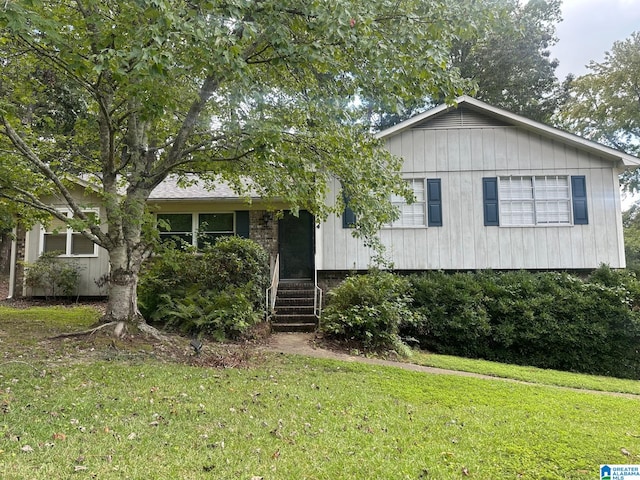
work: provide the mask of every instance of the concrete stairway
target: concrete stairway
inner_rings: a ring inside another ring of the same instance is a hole
[[[273,332],[307,332],[314,331],[317,326],[317,319],[314,313],[314,286],[313,282],[303,281],[281,280],[278,286],[275,307],[275,313],[271,319],[271,327]]]

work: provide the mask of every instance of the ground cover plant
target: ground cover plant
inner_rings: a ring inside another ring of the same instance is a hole
[[[0,477],[4,479],[109,478],[367,479],[374,478],[423,479],[474,478],[593,479],[600,463],[640,463],[640,422],[636,414],[640,400],[509,382],[411,372],[393,368],[263,353],[252,349],[238,368],[211,368],[207,360],[222,347],[230,352],[246,346],[207,345],[201,357],[162,355],[159,345],[119,340],[112,344],[86,338],[49,339],[70,327],[58,322],[47,326],[45,310],[38,313],[42,331],[31,329],[36,341],[28,348],[14,342],[14,332],[27,320],[8,308],[0,310],[0,348],[4,351],[0,367]],[[84,329],[91,324],[87,315],[75,322],[73,328]]]

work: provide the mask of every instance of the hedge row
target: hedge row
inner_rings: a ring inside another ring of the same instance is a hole
[[[407,277],[407,289],[403,297],[407,307],[406,315],[399,321],[387,318],[385,323],[378,320],[377,325],[387,328],[386,336],[397,334],[418,344],[423,348],[433,352],[533,366],[630,378],[640,378],[640,284],[633,274],[602,267],[585,280],[565,273],[498,272],[456,273],[431,272]],[[325,321],[330,335],[340,331],[334,324],[342,322],[329,304]],[[329,298],[332,303],[341,296],[345,286],[339,286]],[[366,339],[380,337],[375,324],[368,322],[373,330]],[[374,282],[377,274],[364,276],[360,283]],[[347,332],[345,339],[356,340],[352,332]],[[381,291],[379,296],[389,303],[388,295]],[[373,308],[370,301],[367,308]]]

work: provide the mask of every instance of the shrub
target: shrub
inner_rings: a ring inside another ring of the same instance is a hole
[[[150,261],[141,275],[138,290],[138,302],[142,314],[146,317],[182,331],[193,334],[203,333],[212,335],[219,339],[226,337],[235,338],[261,318],[264,301],[264,293],[269,281],[269,265],[268,254],[255,242],[237,237],[222,237],[200,255],[174,248],[166,248]]]
[[[635,276],[601,267],[586,282],[566,273],[551,272],[533,273],[523,271],[498,273],[488,272],[448,275],[436,272],[412,277],[414,307],[420,313],[419,320],[401,327],[401,334],[409,334],[416,337],[422,347],[441,353],[483,358],[490,360],[550,368],[635,378],[640,374],[640,322],[636,310],[639,288]]]
[[[413,314],[409,307],[411,300],[409,293],[409,283],[407,279],[385,272],[375,271],[365,275],[356,275],[349,277],[338,286],[329,292],[327,305],[322,314],[322,330],[330,336],[342,341],[356,342],[367,348],[394,348],[399,346],[398,330],[401,322],[410,323]]]
[[[418,319],[409,323],[403,322],[401,326],[401,336],[413,338],[419,342],[423,348],[442,353],[476,357],[482,355],[490,329],[489,319],[483,305],[483,293],[478,283],[473,275],[460,273],[451,275],[440,272],[433,272],[423,275],[415,275],[410,277],[412,287],[413,305]]]
[[[45,252],[33,263],[24,263],[25,271],[25,284],[32,289],[41,289],[46,298],[52,297],[55,298],[62,296],[69,297],[77,294],[80,278],[80,273],[81,267],[76,261],[59,258],[60,252]]]
[[[153,320],[163,321],[167,327],[172,327],[190,335],[207,334],[220,341],[229,338],[237,338],[250,327],[259,321],[262,314],[256,311],[246,292],[250,288],[236,287],[228,287],[221,291],[201,291],[197,289],[192,289],[183,297],[175,297],[169,294],[163,294],[159,307],[152,315]]]

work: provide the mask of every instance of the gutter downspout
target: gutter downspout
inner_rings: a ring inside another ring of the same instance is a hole
[[[12,228],[12,238],[10,260],[9,285],[8,295],[7,299],[12,299],[14,294],[15,284],[16,267],[17,245],[17,227]]]

